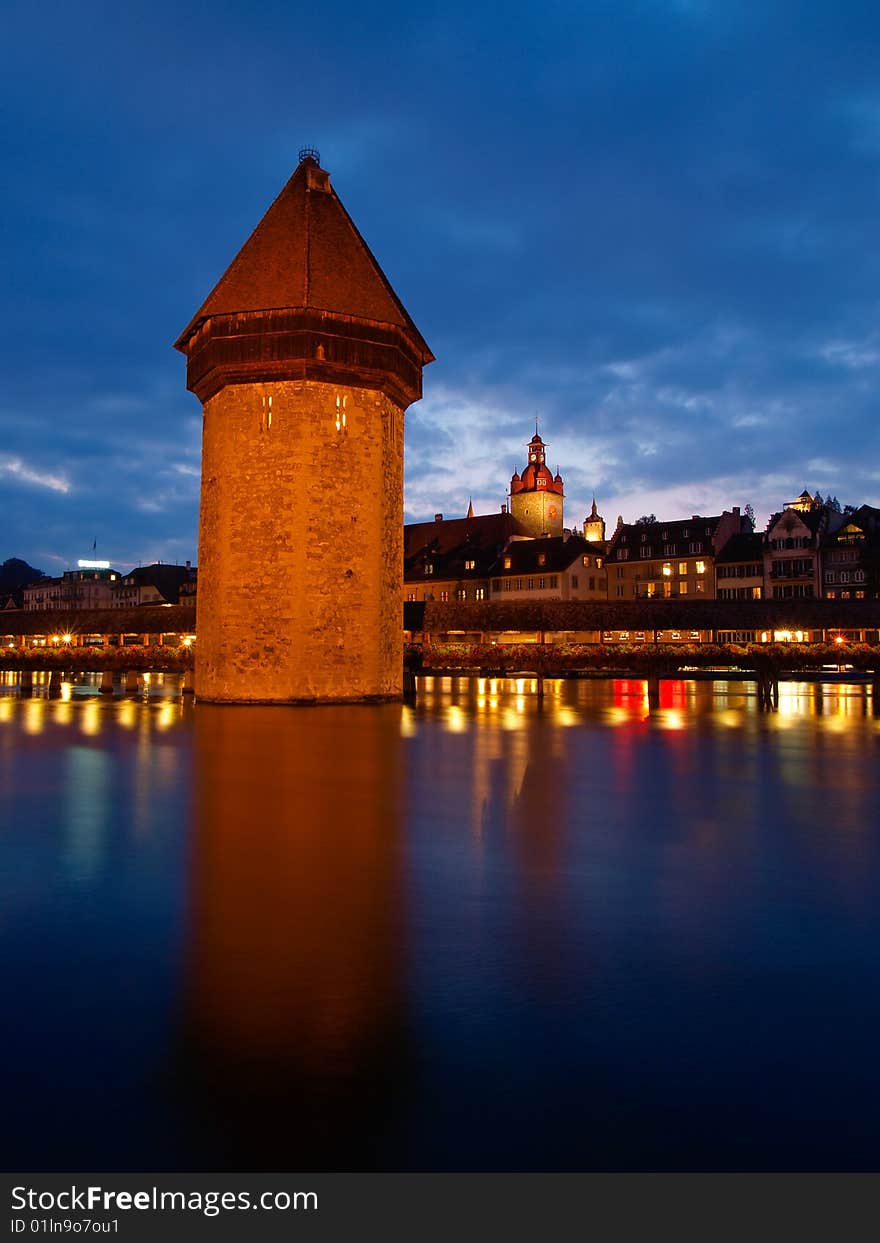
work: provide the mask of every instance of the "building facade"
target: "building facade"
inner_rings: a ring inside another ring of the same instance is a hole
[[[112,606],[114,589],[119,577],[118,572],[109,568],[105,569],[80,568],[75,570],[67,570],[59,577],[43,579],[22,589],[23,606],[26,610],[35,611],[53,609],[64,610],[108,608]]]
[[[731,537],[752,528],[736,506],[731,511],[708,517],[696,515],[684,520],[642,522],[633,524],[619,523],[610,540],[607,557],[608,599],[613,600],[630,600],[642,598],[714,599],[716,589],[715,558]]]

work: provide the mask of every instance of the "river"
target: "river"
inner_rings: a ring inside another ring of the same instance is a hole
[[[782,683],[778,713],[760,713],[752,683],[664,681],[660,708],[651,711],[639,680],[548,681],[542,700],[532,680],[423,679],[413,706],[310,708],[206,706],[181,697],[177,678],[154,676],[138,696],[100,697],[94,677],[22,699],[10,675],[0,675],[0,941],[4,994],[0,1159],[8,1170],[688,1170],[875,1169],[880,1163],[880,782],[877,765],[880,722],[864,685]]]

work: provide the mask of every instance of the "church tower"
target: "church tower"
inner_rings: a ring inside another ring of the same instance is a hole
[[[204,405],[197,615],[196,695],[215,702],[337,702],[398,698],[402,689],[402,627],[399,602],[402,565],[404,410],[421,396],[422,368],[434,358],[337,196],[315,150],[302,150],[298,167],[175,345],[187,356],[187,386]]]
[[[553,476],[546,465],[546,446],[537,430],[527,447],[528,462],[521,476],[515,471],[511,479],[510,494],[511,512],[523,534],[536,538],[544,535],[561,536],[563,532],[563,480],[559,473]]]

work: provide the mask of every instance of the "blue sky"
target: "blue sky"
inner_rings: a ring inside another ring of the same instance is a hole
[[[338,192],[438,358],[425,372],[425,398],[407,414],[407,516],[462,515],[472,494],[477,512],[498,509],[538,413],[552,463],[566,476],[566,519],[580,523],[594,491],[608,521],[651,512],[671,518],[752,502],[760,520],[806,487],[880,505],[877,405],[880,346],[880,15],[872,3],[743,5],[696,0],[552,0],[539,4],[259,3],[50,3],[6,5],[0,66],[0,146],[4,171],[0,432],[0,559],[17,554],[54,573],[92,549],[119,565],[196,557],[200,415],[172,343],[293,169],[300,145],[316,144]]]

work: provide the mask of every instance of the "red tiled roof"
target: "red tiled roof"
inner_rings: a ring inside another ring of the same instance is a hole
[[[427,363],[433,356],[329,182],[329,176],[307,157],[298,167],[175,344],[180,350],[201,321],[213,316],[289,308],[307,308],[400,327],[413,336]]]

